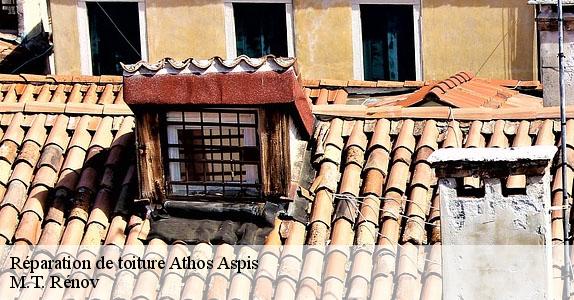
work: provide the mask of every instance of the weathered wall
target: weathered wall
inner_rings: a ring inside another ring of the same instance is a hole
[[[553,299],[550,283],[552,261],[551,257],[550,216],[547,211],[550,206],[550,175],[527,177],[526,195],[510,195],[506,198],[502,194],[501,180],[497,178],[484,178],[485,194],[484,198],[472,198],[458,197],[455,178],[440,179],[441,214],[442,258],[444,289],[443,298],[447,300],[464,299],[508,299],[516,297],[518,299]]]
[[[537,78],[534,8],[522,0],[424,0],[422,10],[422,55],[424,79],[442,79],[462,70],[472,71],[483,77],[525,79]],[[225,24],[223,0],[146,0],[146,14],[148,46],[148,59],[152,61],[165,57],[181,59],[189,57],[208,58],[216,55],[226,57]],[[351,10],[351,0],[318,1],[312,0],[293,0],[293,13],[295,53],[298,58],[300,70],[304,78],[353,79],[353,56]],[[75,0],[52,0],[51,5],[55,47],[56,72],[62,74],[80,74],[80,59],[77,22],[77,8]]]
[[[537,56],[534,20],[534,6],[522,0],[424,0],[422,4],[422,43],[424,79],[442,79],[462,70],[471,71],[482,77],[503,78],[530,80],[537,77],[537,68],[536,64]]]
[[[51,0],[50,5],[52,24],[54,46],[56,74],[81,74],[79,43],[79,38],[77,22],[77,0]]]
[[[190,57],[201,58],[209,58],[215,56],[226,57],[225,40],[225,24],[223,0],[147,0],[146,5],[146,13],[149,60],[152,61],[167,57],[182,59]]]
[[[351,7],[350,0],[319,1],[313,0],[293,0],[294,17],[295,49],[300,71],[305,78],[353,79],[353,60],[351,14]]]
[[[18,6],[19,22],[19,35],[24,37],[30,34],[34,35],[40,33],[41,28],[45,31],[49,30],[47,20],[48,20],[46,0],[22,0],[17,2]]]

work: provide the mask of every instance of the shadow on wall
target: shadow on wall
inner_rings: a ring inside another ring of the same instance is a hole
[[[23,73],[32,74],[45,74],[49,73],[48,57],[52,52],[52,46],[49,41],[49,34],[44,29],[41,23],[38,23],[31,31],[18,42],[19,39],[6,39],[0,34],[0,73],[13,74]]]

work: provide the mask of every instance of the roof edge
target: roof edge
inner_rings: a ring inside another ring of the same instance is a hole
[[[233,59],[227,59],[217,56],[207,59],[202,59],[188,58],[180,61],[169,57],[161,59],[155,62],[140,61],[134,64],[128,64],[120,63],[124,71],[124,76],[128,77],[138,75],[173,74],[179,75],[190,74],[220,73],[235,72],[244,72],[273,71],[280,72],[288,70],[292,68],[296,69],[296,58],[286,57],[277,57],[273,55],[268,55],[258,58],[253,58],[243,55],[241,55]]]
[[[109,83],[114,84],[121,84],[123,80],[122,76],[108,75],[95,76],[81,75],[47,75],[25,74],[0,74],[0,83],[52,83],[56,84],[61,83],[84,83],[107,84]]]
[[[328,105],[314,105],[312,108],[314,115],[321,119],[341,118],[354,119],[374,119],[389,118],[400,119],[404,118],[415,119],[419,119],[464,120],[468,121],[479,120],[485,121],[501,119],[514,120],[553,119],[558,119],[560,116],[560,107],[526,107],[500,108],[496,109],[483,107],[475,108],[426,107],[378,106],[380,107],[370,107],[358,105],[346,105],[330,104]],[[567,107],[567,115],[574,115],[574,104]]]

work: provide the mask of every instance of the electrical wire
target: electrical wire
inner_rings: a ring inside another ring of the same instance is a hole
[[[45,51],[38,55],[26,61],[22,64],[13,70],[11,73],[14,74],[23,67],[29,63],[45,55],[50,51],[53,49],[53,45],[50,45]]]
[[[379,237],[385,239],[391,243],[391,245],[396,246],[401,249],[405,251],[406,251],[406,248],[402,245],[397,242],[394,242],[390,240],[386,237],[377,231],[373,232],[370,228],[366,227],[364,227],[372,233],[374,238]],[[414,264],[416,268],[419,273],[424,273],[424,270],[420,270],[418,267],[418,261],[417,261],[419,258],[417,257],[417,260],[414,259],[405,253],[400,254],[403,255],[407,258]],[[363,216],[361,212],[357,205],[353,202],[349,202],[350,204],[354,206],[355,209],[358,213],[361,218],[366,219],[364,215]],[[438,266],[443,265],[439,262],[425,258],[421,258],[425,261],[433,264],[440,265]],[[430,247],[434,247],[436,246],[432,246]],[[429,254],[430,256],[430,251]]]

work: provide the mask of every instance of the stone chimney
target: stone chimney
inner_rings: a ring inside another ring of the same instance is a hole
[[[540,69],[544,88],[543,93],[544,106],[559,106],[559,79],[558,56],[558,15],[557,11],[556,0],[532,0],[528,3],[540,5],[537,17],[536,16],[539,42]],[[566,94],[566,101],[567,105],[574,104],[574,9],[574,0],[564,0],[564,51],[565,57],[564,62]]]
[[[555,146],[533,146],[527,147],[500,149],[495,148],[441,149],[434,152],[429,159],[439,180],[442,250],[443,284],[443,299],[551,299],[552,291],[550,287],[552,266],[551,255],[552,249],[550,219],[550,176],[548,167],[557,150]],[[523,189],[506,189],[506,181],[509,176],[520,176],[525,184]],[[463,188],[463,181],[468,177],[480,178],[481,183],[473,194]]]

